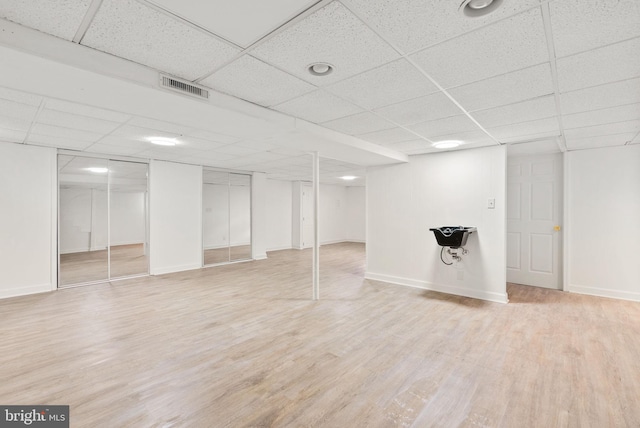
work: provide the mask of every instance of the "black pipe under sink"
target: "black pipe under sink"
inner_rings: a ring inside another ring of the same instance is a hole
[[[434,232],[438,245],[445,247],[458,248],[466,245],[469,234],[477,231],[477,227],[453,226],[444,226],[437,228],[430,228],[430,230]]]

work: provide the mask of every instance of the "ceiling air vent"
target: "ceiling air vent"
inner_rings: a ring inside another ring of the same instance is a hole
[[[194,84],[171,77],[163,75],[161,75],[161,86],[168,89],[200,98],[207,99],[209,98],[209,91],[205,88],[194,85]]]

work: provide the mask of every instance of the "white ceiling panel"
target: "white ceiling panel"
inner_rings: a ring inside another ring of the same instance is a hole
[[[539,5],[539,0],[521,0],[504,2],[503,6],[495,12],[484,17],[472,19],[463,17],[457,9],[461,2],[453,1],[395,0],[343,0],[350,8],[406,53],[435,44],[476,28],[478,28],[534,6]]]
[[[364,108],[373,109],[418,97],[439,91],[437,87],[405,59],[401,59],[326,87],[328,91],[347,99]]]
[[[508,156],[524,156],[538,154],[548,154],[561,152],[555,139],[548,139],[550,140],[535,141],[535,142],[516,144],[511,144],[507,146],[507,152]]]
[[[98,141],[95,145],[109,146],[117,148],[124,147],[129,149],[133,152],[139,152],[145,150],[149,148],[149,142],[137,141],[132,139],[128,139],[120,136],[115,136],[111,135],[103,138]]]
[[[369,112],[365,112],[323,123],[322,126],[347,134],[353,135],[366,133],[389,129],[395,126],[393,123],[387,121],[379,116]]]
[[[32,122],[30,120],[26,120],[9,117],[4,116],[0,116],[0,129],[16,131],[28,131],[31,126]]]
[[[456,116],[425,122],[409,126],[407,127],[410,129],[426,138],[438,137],[443,135],[468,131],[478,130],[477,126],[465,115]]]
[[[452,89],[448,91],[466,110],[471,111],[491,108],[523,101],[534,98],[554,94],[553,82],[549,63],[536,66],[498,76],[482,81],[473,83]]]
[[[124,125],[114,131],[111,135],[114,136],[137,141],[147,142],[149,137],[155,137],[176,138],[180,137],[178,133],[169,132],[136,126],[128,125]]]
[[[632,140],[636,134],[634,133],[621,133],[623,134],[603,135],[594,137],[576,138],[567,138],[566,142],[568,150],[575,150],[595,148],[618,146],[621,146]]]
[[[33,106],[38,107],[43,99],[42,97],[30,94],[20,91],[18,91],[2,87],[0,87],[0,99],[16,102]]]
[[[565,134],[567,141],[570,139],[574,139],[604,136],[609,135],[633,133],[634,134],[640,132],[640,120],[632,120],[634,121],[629,121],[584,127],[565,130]]]
[[[604,109],[596,110],[568,115],[563,115],[563,124],[565,129],[577,128],[581,127],[611,123],[628,121],[640,119],[640,103],[632,104]]]
[[[398,127],[390,129],[375,132],[358,135],[356,136],[359,138],[373,143],[387,145],[416,139],[418,136],[403,128]]]
[[[392,149],[397,150],[404,153],[413,152],[417,150],[433,150],[432,144],[424,140],[416,139],[418,140],[414,140],[397,143],[390,146]]]
[[[60,100],[51,99],[47,99],[46,108],[49,109],[73,114],[83,116],[114,122],[124,123],[131,118],[131,116],[123,113],[84,105]]]
[[[330,84],[383,64],[400,56],[392,48],[338,2],[333,2],[291,27],[276,35],[254,49],[251,54],[290,73],[319,86]],[[325,62],[333,65],[335,69],[331,74],[321,77],[311,75],[307,70],[308,65],[317,62]]]
[[[0,17],[37,30],[68,40],[72,40],[82,21],[86,13],[91,2],[90,0],[58,0],[36,1],[12,0],[2,0],[0,3]]]
[[[195,129],[181,125],[169,122],[139,117],[135,117],[126,124],[135,127],[146,128],[150,130],[156,130],[171,134],[182,135],[189,135]]]
[[[204,1],[164,0],[152,0],[151,2],[224,38],[241,46],[246,47],[315,3],[315,1],[287,0],[270,0],[266,2],[261,0],[226,0]],[[243,25],[238,25],[241,21]]]
[[[640,76],[640,53],[640,37],[608,46],[557,60],[558,76],[560,91],[564,92],[632,78]]]
[[[121,124],[116,122],[111,122],[84,116],[81,116],[44,108],[38,116],[37,121],[39,123],[70,128],[74,128],[79,130],[102,134],[108,134],[117,128]]]
[[[481,131],[472,131],[468,132],[455,132],[450,134],[442,135],[432,139],[435,143],[437,141],[456,140],[464,143],[459,147],[462,149],[483,145],[485,146],[492,145],[497,145],[498,143],[491,139],[488,135]],[[438,151],[441,149],[437,149]]]
[[[476,111],[471,114],[479,123],[485,127],[493,127],[504,126],[513,123],[518,123],[551,117],[557,115],[557,111],[554,96],[545,96],[521,102],[486,110]]]
[[[549,61],[545,34],[540,9],[531,10],[416,53],[411,57],[433,78],[441,85],[446,88],[462,85]]]
[[[549,3],[550,9],[552,28],[556,53],[558,57],[563,57],[627,39],[640,36],[640,3],[636,0],[612,0],[604,1],[588,0],[563,0]]]
[[[60,148],[76,150],[83,150],[92,145],[92,143],[85,140],[76,140],[71,138],[47,135],[41,135],[33,132],[29,134],[26,143]]]
[[[203,130],[194,129],[187,134],[180,138],[188,138],[192,137],[213,142],[215,143],[228,144],[234,143],[239,141],[240,139],[236,137],[225,135]]]
[[[274,107],[275,110],[316,123],[321,123],[357,113],[364,110],[327,92],[322,90],[318,90],[278,105]]]
[[[558,121],[556,117],[549,118],[507,125],[505,126],[493,127],[486,130],[494,136],[494,137],[502,141],[512,141],[519,138],[542,134],[547,135],[559,135],[560,133]]]
[[[253,149],[245,147],[240,146],[236,144],[231,144],[233,145],[229,145],[218,147],[212,150],[217,153],[221,153],[228,154],[236,156],[245,156],[254,154],[260,152],[260,150]]]
[[[97,143],[87,147],[86,151],[94,153],[111,154],[126,156],[130,156],[141,152],[142,150],[137,147],[118,145],[114,145]]]
[[[640,103],[640,78],[636,78],[617,82],[564,93],[560,95],[562,113],[567,114],[576,113],[634,103]]]
[[[0,99],[0,116],[27,121],[32,121],[36,114],[38,110],[38,108],[34,106],[24,104],[17,102]]]
[[[462,113],[459,107],[454,104],[443,92],[438,92],[433,94],[391,105],[375,110],[375,112],[388,119],[402,125],[408,125],[458,115]]]
[[[0,140],[7,142],[13,142],[22,143],[26,137],[27,133],[26,131],[15,130],[3,128],[0,128]]]
[[[267,107],[278,104],[309,92],[314,91],[316,87],[306,82],[248,55],[244,55],[199,83],[236,97]]]
[[[187,79],[193,80],[210,72],[232,58],[239,50],[207,34],[154,9],[132,0],[104,0],[81,44]]]
[[[93,132],[83,131],[83,130],[50,125],[40,123],[36,123],[32,129],[32,133],[42,135],[63,138],[68,138],[74,140],[83,141],[87,143],[87,145],[97,141],[105,135]]]

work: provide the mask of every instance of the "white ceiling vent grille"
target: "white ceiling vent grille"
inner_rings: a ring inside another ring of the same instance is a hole
[[[209,91],[202,87],[197,86],[189,82],[183,81],[169,76],[161,75],[161,86],[168,89],[185,94],[200,98],[207,99],[209,98]]]

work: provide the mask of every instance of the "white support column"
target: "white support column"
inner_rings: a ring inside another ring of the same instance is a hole
[[[312,152],[313,172],[313,224],[314,229],[313,233],[314,237],[313,244],[313,300],[319,300],[319,249],[320,245],[319,240],[319,190],[320,186],[319,179],[319,156],[318,152]]]

